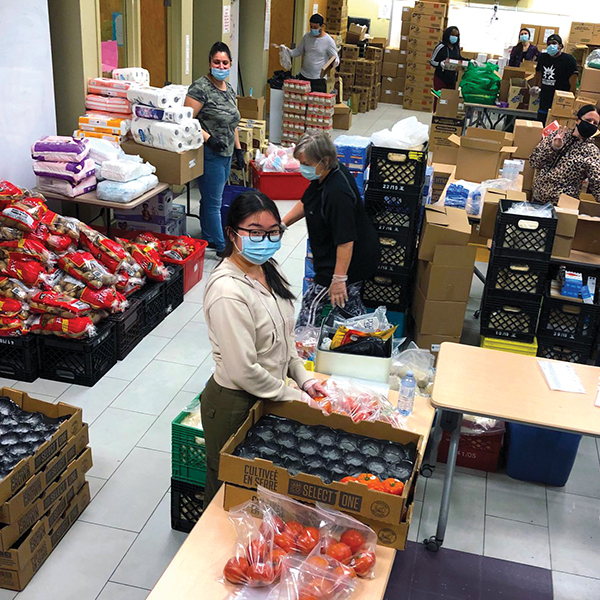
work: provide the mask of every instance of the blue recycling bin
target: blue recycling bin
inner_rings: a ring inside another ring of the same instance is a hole
[[[510,477],[521,480],[543,483],[554,486],[564,486],[567,482],[574,464],[582,436],[580,435],[513,423],[507,423],[508,438],[507,473]]]

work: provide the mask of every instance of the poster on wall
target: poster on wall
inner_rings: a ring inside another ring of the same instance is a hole
[[[379,0],[379,8],[378,19],[385,19],[389,20],[391,18],[392,6],[392,0]]]
[[[222,34],[229,34],[231,27],[231,9],[230,5],[226,4],[227,5],[223,5],[222,20]]]
[[[271,5],[271,0],[266,0],[265,5],[265,19],[264,42],[264,52],[269,50],[270,37]]]

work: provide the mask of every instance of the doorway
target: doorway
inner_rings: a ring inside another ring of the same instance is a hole
[[[141,59],[141,66],[150,72],[150,85],[156,87],[162,87],[168,83],[168,31],[167,8],[165,0],[142,0],[140,4]]]

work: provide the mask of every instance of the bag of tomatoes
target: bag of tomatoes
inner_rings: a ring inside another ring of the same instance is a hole
[[[277,589],[276,600],[313,600],[311,599],[345,600],[351,597],[357,585],[355,575],[352,569],[325,555],[321,556],[315,555],[305,560],[296,556],[291,555],[284,557],[280,584]]]
[[[375,550],[377,542],[377,536],[371,528],[350,516],[340,512],[332,510],[321,505],[317,505],[324,522],[321,532],[320,552],[340,562],[345,565],[353,568],[357,576],[370,579],[374,578],[375,562]]]

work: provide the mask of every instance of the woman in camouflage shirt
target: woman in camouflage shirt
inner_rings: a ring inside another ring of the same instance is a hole
[[[551,202],[556,205],[561,194],[566,194],[576,198],[580,196],[584,181],[588,180],[588,192],[594,196],[596,201],[600,201],[600,151],[591,139],[598,131],[600,116],[596,107],[592,105],[586,105],[577,114],[577,123],[574,129],[562,128],[543,139],[531,154],[530,165],[537,170],[533,186],[533,199],[538,202]]]
[[[209,73],[195,81],[188,90],[185,105],[193,108],[195,117],[199,120],[203,131],[204,143],[204,172],[197,180],[201,195],[200,214],[202,237],[209,242],[209,247],[216,249],[218,257],[225,250],[225,244],[221,222],[221,209],[224,187],[229,177],[232,160],[234,156],[237,168],[245,168],[244,155],[240,145],[237,128],[240,120],[235,91],[229,82],[225,81],[229,74],[232,60],[229,47],[222,42],[216,42],[212,47],[209,54]]]

